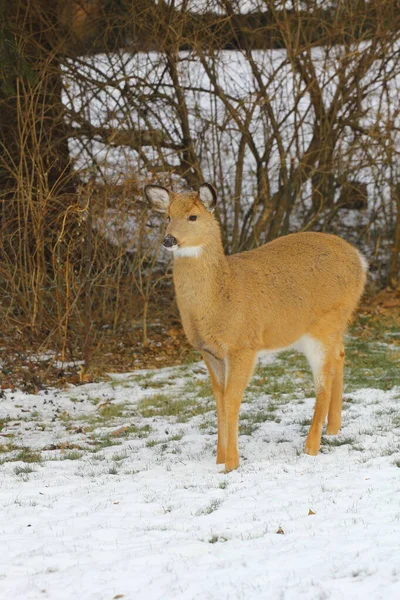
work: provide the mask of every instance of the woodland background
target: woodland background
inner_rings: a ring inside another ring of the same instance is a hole
[[[333,231],[355,244],[369,259],[371,293],[388,286],[398,290],[400,261],[400,2],[392,0],[353,1],[193,0],[172,1],[128,0],[0,0],[0,308],[3,347],[9,352],[31,347],[56,350],[63,360],[83,358],[85,371],[100,355],[109,366],[120,361],[120,347],[130,348],[128,364],[139,362],[142,355],[154,357],[166,337],[171,341],[167,352],[178,358],[183,346],[172,291],[169,263],[160,248],[163,235],[160,218],[151,214],[142,197],[142,187],[152,181],[177,189],[196,188],[203,180],[213,182],[219,194],[218,214],[227,253],[245,250],[295,230]]]

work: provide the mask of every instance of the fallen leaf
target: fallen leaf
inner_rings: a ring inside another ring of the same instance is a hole
[[[123,426],[111,432],[110,435],[111,436],[117,437],[122,435],[128,431],[129,431],[129,427],[125,426]]]

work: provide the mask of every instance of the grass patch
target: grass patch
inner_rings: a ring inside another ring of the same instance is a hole
[[[147,440],[146,444],[147,445],[145,446],[150,448],[160,444],[166,447],[164,449],[168,448],[167,447],[169,442],[176,441],[180,441],[182,438],[184,434],[183,432],[175,434],[173,436],[166,438]]]
[[[269,395],[274,399],[278,398],[284,394],[294,394],[298,391],[298,387],[290,376],[290,370],[289,368],[286,377],[281,377],[277,378],[275,377],[265,378],[267,377],[257,378],[254,382],[250,382],[249,388],[249,392],[254,393],[259,393],[261,392]]]
[[[182,392],[185,396],[189,395],[193,395],[199,398],[206,398],[213,397],[213,394],[209,377],[205,380],[191,380],[186,383],[184,388]]]
[[[400,361],[400,351],[393,348],[372,344],[365,340],[352,339],[347,347],[346,356],[346,363],[345,378],[346,392],[351,392],[366,386],[379,389],[386,391],[396,386],[400,386],[400,370],[398,366]]]
[[[14,459],[14,461],[21,461],[27,463],[38,463],[42,461],[41,453],[32,451],[28,448],[24,448],[24,449],[20,451]]]
[[[6,425],[12,420],[11,417],[6,417],[1,419],[0,420],[0,433]]]
[[[190,349],[188,353],[186,355],[184,359],[184,364],[186,365],[190,365],[193,363],[201,361],[202,359],[201,353],[195,350],[191,349]]]
[[[224,537],[222,537],[217,535],[213,535],[209,540],[209,543],[212,544],[219,542],[225,542],[228,540]]]
[[[256,369],[255,374],[250,383],[248,389],[251,394],[258,394],[261,392],[267,394],[272,398],[274,402],[286,402],[285,395],[289,395],[293,398],[314,396],[314,390],[311,370],[305,357],[300,353],[292,351],[285,351],[278,354],[274,362],[266,365],[259,364]]]
[[[117,445],[121,445],[122,442],[118,439],[114,437],[111,437],[109,433],[99,437],[95,442],[95,447],[94,452],[97,452],[105,448]]]
[[[119,438],[135,437],[140,439],[145,438],[149,436],[152,430],[150,425],[148,424],[141,426],[139,426],[132,424],[120,427],[115,430],[110,434],[112,437]]]
[[[146,383],[141,384],[141,387],[145,389],[160,389],[165,387],[168,386],[174,385],[174,381],[168,380],[157,380],[153,381],[149,381]]]
[[[211,500],[210,504],[196,512],[196,516],[201,516],[209,514],[216,511],[223,501],[216,499],[212,501]]]
[[[76,450],[72,450],[74,451],[67,452],[63,454],[62,453],[61,459],[64,460],[78,460],[83,457],[83,453]]]
[[[399,325],[394,318],[380,316],[378,318],[367,315],[360,315],[356,323],[350,330],[350,335],[345,344],[346,352],[345,381],[346,392],[350,392],[366,386],[383,390],[388,390],[400,385],[400,370],[398,366],[400,361],[399,332]]]
[[[312,423],[312,418],[305,418],[298,422],[301,427],[310,427]]]
[[[203,414],[211,410],[211,406],[208,406],[194,399],[174,399],[164,394],[158,394],[156,395],[142,399],[138,406],[139,411],[143,417],[170,416],[176,417],[179,422],[185,422],[194,416]]]
[[[337,447],[345,445],[349,445],[353,446],[356,442],[357,441],[353,438],[349,437],[322,437],[321,442],[321,446],[333,447]]]
[[[16,466],[14,470],[14,472],[16,475],[25,474],[29,474],[35,471],[36,470],[32,467],[28,465],[24,465],[26,466]]]
[[[2,454],[6,454],[15,450],[18,448],[17,446],[11,443],[6,443],[8,444],[0,444],[0,455]]]
[[[128,452],[126,451],[123,452],[114,454],[112,457],[112,460],[116,463],[120,462],[124,460],[128,457]]]
[[[99,413],[103,420],[122,417],[125,409],[125,404],[117,404],[107,403],[99,407]]]
[[[212,418],[205,417],[203,421],[199,424],[199,430],[203,432],[205,432],[211,434],[215,433],[217,426],[217,425],[216,421],[211,419]]]
[[[273,421],[279,423],[280,419],[276,417],[273,414],[260,411],[256,413],[247,413],[243,414],[240,418],[239,427],[239,435],[252,435],[253,432],[259,428],[261,424],[267,421]]]
[[[146,443],[146,447],[151,448],[161,443],[163,443],[163,440],[160,440],[154,439],[152,440],[147,440]]]

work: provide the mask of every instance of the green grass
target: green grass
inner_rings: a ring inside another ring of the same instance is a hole
[[[343,438],[335,436],[331,437],[327,437],[323,436],[321,440],[321,446],[330,447],[337,447],[345,445],[355,446],[353,445],[357,442],[354,438],[348,437],[343,437]]]
[[[117,404],[107,403],[99,407],[99,413],[101,417],[105,420],[116,418],[123,416],[125,407],[125,404]]]
[[[198,416],[197,425],[201,432],[214,436],[217,431],[216,409],[211,386],[204,365],[191,367],[186,364],[164,374],[156,370],[137,375],[133,374],[120,381],[109,380],[111,387],[129,388],[137,384],[143,389],[149,388],[148,396],[134,406],[127,402],[116,402],[111,395],[88,398],[92,405],[85,415],[75,415],[73,410],[58,412],[56,418],[67,432],[84,434],[92,448],[85,450],[86,444],[76,443],[51,444],[46,450],[63,450],[54,454],[58,460],[79,460],[88,452],[92,452],[94,459],[101,460],[101,449],[116,446],[131,440],[143,440],[147,448],[157,448],[157,452],[180,453],[181,445],[172,442],[179,442],[183,436],[182,432],[164,436],[155,434],[151,423],[142,423],[137,417],[166,419],[171,418],[178,423],[184,423]],[[400,385],[400,337],[398,324],[361,315],[346,338],[345,392],[344,409],[348,409],[357,402],[351,393],[367,386],[387,390]],[[304,356],[293,351],[287,351],[278,355],[272,364],[258,365],[246,391],[240,416],[240,434],[250,436],[266,422],[271,421],[279,423],[284,405],[304,403],[306,398],[315,396],[311,371]],[[8,422],[14,419],[7,417],[0,420],[1,441],[0,454],[4,460],[25,462],[25,466],[17,467],[22,478],[31,472],[27,464],[42,461],[41,453],[28,448],[16,447],[11,433],[6,436]],[[354,438],[323,436],[322,448],[325,453],[338,446],[346,445],[355,450],[362,450]],[[384,407],[376,407],[378,416],[388,423],[392,430],[400,427],[400,410],[391,409],[389,413]],[[35,428],[52,429],[52,423],[39,423],[43,418],[36,409],[25,418],[21,417],[18,421],[35,420]],[[115,470],[129,454],[124,449],[114,454],[111,470]],[[303,413],[307,418],[298,417],[293,419],[302,428],[310,428],[312,414]],[[370,431],[360,432],[360,435],[370,435],[378,429],[376,424]],[[77,396],[72,396],[70,409],[81,400]],[[397,451],[394,446],[383,450],[388,455],[393,454]],[[200,360],[198,353],[192,353],[193,360]]]
[[[394,318],[386,317],[371,317],[367,315],[359,315],[357,321],[350,329],[349,335],[345,341],[346,358],[345,369],[345,392],[349,393],[366,386],[386,391],[400,385],[400,347],[399,343],[400,337],[399,324]]]
[[[11,421],[11,418],[5,417],[7,418],[2,418],[0,421],[0,433],[6,425]]]
[[[194,416],[203,414],[211,410],[213,404],[208,405],[196,399],[190,398],[172,398],[165,394],[155,394],[157,395],[142,399],[138,406],[138,409],[141,415],[146,418],[159,416],[168,417],[176,417],[179,422],[185,422]]]
[[[150,448],[160,444],[165,446],[164,450],[168,447],[168,443],[174,441],[180,441],[185,433],[181,432],[166,438],[156,438],[158,439],[147,440],[145,445]]]
[[[400,349],[370,344],[367,340],[352,338],[348,344],[346,350],[345,383],[345,391],[349,393],[366,386],[379,389],[386,391],[396,386],[400,386]]]
[[[42,458],[40,452],[34,452],[32,451],[28,448],[23,448],[17,455],[14,459],[14,461],[21,461],[27,463],[38,463],[42,461]]]
[[[94,452],[97,452],[105,448],[110,447],[117,445],[121,445],[121,441],[115,437],[111,437],[109,433],[108,433],[98,437],[95,441]]]
[[[215,433],[216,431],[217,426],[216,415],[212,416],[208,414],[204,416],[202,421],[199,425],[199,430],[203,432],[205,432],[211,434]]]
[[[5,444],[0,444],[0,455],[3,454],[7,454],[17,449],[17,447],[15,444],[11,443],[7,443]]]
[[[110,380],[110,384],[113,389],[122,388],[128,389],[134,384],[139,385],[144,389],[160,389],[166,386],[170,386],[174,385],[175,380],[176,376],[170,374],[167,379],[153,379],[157,374],[157,372],[150,372],[145,375],[133,375],[126,379],[120,381],[113,379]]]
[[[300,399],[314,395],[314,389],[311,371],[306,359],[302,354],[292,351],[284,351],[277,355],[276,359],[273,364],[258,365],[254,375],[247,389],[249,393],[247,400],[251,402],[252,396],[257,395],[261,393],[269,395],[275,403],[287,402],[285,396],[289,395],[293,398]]]
[[[116,453],[112,456],[112,460],[116,463],[121,462],[126,459],[129,455],[127,451],[122,451],[124,452]]]
[[[280,422],[280,418],[275,415],[273,411],[261,411],[247,412],[240,414],[239,431],[239,435],[251,435],[264,422],[269,421]]]
[[[110,435],[114,438],[132,438],[132,437],[140,439],[148,437],[152,431],[151,426],[147,424],[140,426],[133,424],[128,424],[130,425],[123,426],[113,431]]]
[[[63,454],[62,453],[61,459],[64,460],[78,460],[83,457],[83,452],[80,452],[76,450],[72,450],[74,451],[67,452]]]
[[[213,394],[210,382],[208,378],[205,380],[191,380],[186,383],[182,393],[184,396],[193,395],[199,398],[208,398],[213,397]]]

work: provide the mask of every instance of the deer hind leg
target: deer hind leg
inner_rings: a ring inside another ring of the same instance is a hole
[[[316,401],[313,418],[310,430],[306,441],[305,452],[311,455],[315,455],[319,452],[323,427],[328,413],[331,400],[331,396],[335,365],[335,355],[333,350],[329,344],[308,336],[304,351],[309,362],[313,372],[316,391]]]
[[[217,408],[218,434],[216,464],[224,464],[226,457],[227,438],[226,431],[226,421],[224,400],[225,388],[225,361],[217,358],[203,350],[202,355],[210,375],[211,384]]]
[[[335,367],[331,393],[331,398],[328,415],[327,434],[334,435],[339,432],[341,425],[342,398],[343,388],[343,373],[345,357],[345,353],[343,343],[339,343],[337,349],[336,354]]]
[[[226,422],[227,448],[225,463],[225,468],[227,472],[235,469],[239,466],[238,439],[239,411],[244,391],[253,373],[256,356],[254,351],[245,350],[229,354],[226,369],[226,381],[225,400]]]

